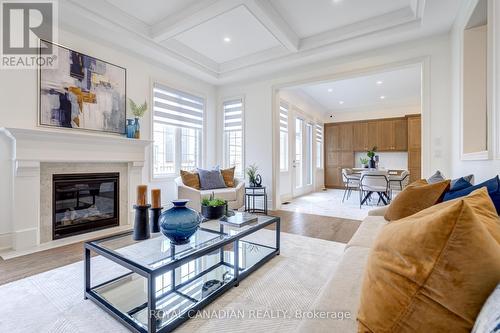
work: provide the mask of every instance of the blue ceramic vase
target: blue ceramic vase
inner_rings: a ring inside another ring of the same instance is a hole
[[[175,206],[163,212],[160,216],[159,220],[161,232],[175,245],[184,244],[189,242],[189,238],[195,233],[199,226],[201,221],[200,215],[194,210],[185,206],[189,200],[176,200],[172,202]]]
[[[135,138],[135,130],[134,119],[127,119],[127,128],[126,126],[127,132],[127,138]]]

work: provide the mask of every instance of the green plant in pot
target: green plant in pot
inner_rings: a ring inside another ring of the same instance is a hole
[[[209,198],[202,199],[201,206],[201,215],[207,219],[218,219],[225,215],[227,208],[227,202],[221,199],[215,198],[214,193],[212,193]]]
[[[134,126],[133,128],[134,138],[139,139],[140,137],[140,129],[139,118],[142,118],[147,110],[147,104],[146,100],[142,105],[137,105],[133,100],[129,98],[129,104],[131,112],[134,117],[135,121],[133,125]],[[127,136],[130,137],[129,131],[127,127]],[[131,124],[127,125],[128,126]]]
[[[363,168],[368,168],[368,162],[369,162],[368,158],[364,157],[360,157],[360,162]]]
[[[257,165],[253,164],[252,164],[247,168],[246,169],[246,173],[251,187],[255,187],[257,183],[257,173],[258,169]]]
[[[375,159],[374,161],[375,154],[377,150],[377,148],[375,145],[372,149],[367,151],[367,155],[370,160],[369,163],[369,167],[371,168],[375,168]]]

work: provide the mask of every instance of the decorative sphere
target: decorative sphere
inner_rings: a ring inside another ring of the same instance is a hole
[[[173,244],[184,244],[189,242],[189,238],[194,234],[200,225],[201,219],[199,213],[185,206],[190,200],[176,200],[171,202],[175,205],[162,213],[159,218],[159,222],[161,231],[166,237],[170,239]]]

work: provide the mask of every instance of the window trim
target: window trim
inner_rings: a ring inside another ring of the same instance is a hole
[[[199,167],[205,167],[206,162],[207,128],[207,107],[208,97],[206,93],[201,91],[193,90],[184,85],[179,85],[178,83],[156,77],[150,77],[148,106],[150,126],[149,135],[149,139],[150,143],[148,151],[149,156],[144,157],[149,164],[149,181],[151,182],[170,181],[175,179],[180,176],[178,170],[171,174],[163,176],[154,176],[154,115],[153,111],[154,89],[155,84],[158,84],[196,96],[204,100],[203,111],[203,120],[201,138],[200,152],[201,164]]]
[[[245,178],[246,160],[245,156],[246,150],[246,137],[245,132],[246,118],[246,114],[245,95],[234,95],[221,98],[219,105],[221,111],[221,115],[219,123],[222,129],[218,132],[222,134],[221,143],[221,163],[224,168],[229,167],[226,160],[226,137],[224,127],[224,103],[228,101],[236,100],[240,99],[242,104],[242,130],[241,128],[242,136],[242,145],[241,149],[242,159],[242,174],[237,174],[235,171],[235,177],[243,179]]]

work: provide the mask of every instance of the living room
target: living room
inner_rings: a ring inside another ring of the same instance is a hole
[[[500,324],[500,223],[498,216],[500,153],[500,6],[495,0],[386,0],[375,3],[367,0],[247,0],[167,1],[69,0],[40,2],[2,1],[2,59],[0,71],[0,151],[0,199],[3,215],[0,225],[0,330],[11,332],[191,332],[238,331],[261,332],[433,332],[454,331],[494,332]],[[330,128],[349,124],[352,137],[358,121],[374,120],[360,115],[361,91],[363,77],[372,83],[380,117],[410,125],[407,115],[419,114],[418,159],[412,164],[410,146],[373,151],[370,139],[362,143],[369,149],[331,149]],[[404,90],[404,84],[391,83],[390,73],[406,70],[417,74],[416,111],[409,111],[408,102],[391,105],[395,90]],[[392,170],[408,171],[408,179],[396,190],[388,188]],[[336,103],[326,107],[305,92],[316,89]],[[356,186],[342,181],[343,168],[359,174]],[[351,88],[347,97],[337,96],[342,82]],[[361,163],[367,150],[369,154],[367,171]],[[284,158],[283,133],[289,134]],[[348,152],[349,162],[337,157]],[[370,185],[362,180],[376,178]],[[382,190],[379,178],[386,179]]]

